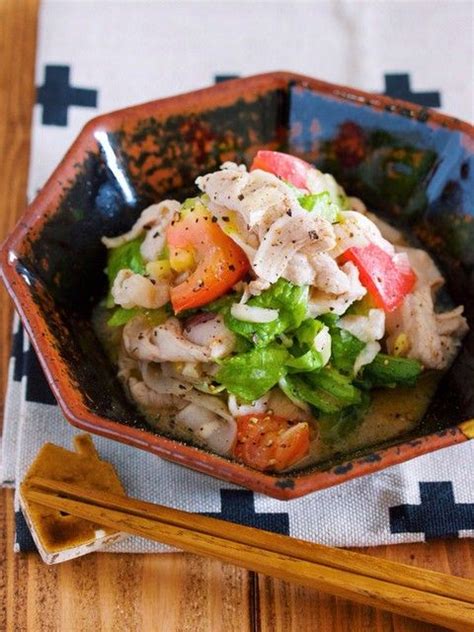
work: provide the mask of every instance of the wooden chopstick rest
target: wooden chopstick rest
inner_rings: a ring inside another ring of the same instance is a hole
[[[53,564],[69,560],[99,549],[128,536],[116,529],[107,527],[61,511],[49,508],[30,500],[27,493],[32,478],[40,476],[58,482],[70,482],[85,490],[92,489],[112,492],[117,495],[124,495],[125,491],[112,465],[100,459],[90,436],[85,434],[74,437],[74,452],[50,443],[44,444],[29,469],[19,491],[20,504],[34,541],[45,564]]]

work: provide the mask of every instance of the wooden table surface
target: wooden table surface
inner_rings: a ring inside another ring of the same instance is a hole
[[[10,632],[29,631],[94,632],[112,630],[116,632],[243,632],[260,630],[264,632],[390,632],[433,632],[443,629],[362,606],[206,559],[186,554],[136,555],[94,554],[57,566],[45,566],[36,554],[13,554],[14,519],[11,490],[1,490],[0,495],[0,629]],[[34,65],[38,6],[36,0],[0,0],[0,239],[6,235],[25,206],[32,105],[34,101]],[[438,541],[427,544],[385,546],[365,549],[368,554],[465,577],[474,577],[474,541],[465,539]],[[3,287],[0,292],[0,393],[5,392],[9,352],[12,309]]]

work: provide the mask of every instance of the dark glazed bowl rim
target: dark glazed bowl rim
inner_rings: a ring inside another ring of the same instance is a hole
[[[88,150],[95,148],[94,134],[99,131],[114,128],[115,124],[129,117],[144,118],[153,114],[165,117],[179,109],[180,113],[202,109],[203,105],[232,103],[248,91],[261,91],[286,88],[292,83],[315,90],[336,99],[367,106],[424,122],[429,111],[428,123],[465,133],[474,143],[474,128],[468,123],[412,103],[333,84],[290,72],[274,72],[232,80],[207,88],[134,106],[96,117],[85,126],[47,182],[26,210],[0,250],[0,272],[36,351],[50,386],[67,420],[74,426],[151,452],[166,459],[232,483],[237,484],[279,499],[292,499],[400,463],[420,455],[474,438],[474,419],[441,431],[382,449],[360,458],[354,458],[324,471],[313,471],[309,473],[290,473],[279,476],[267,474],[192,446],[99,416],[87,409],[68,373],[62,366],[64,362],[55,346],[49,342],[50,334],[45,321],[31,295],[27,281],[15,264],[15,254],[26,238],[30,228],[54,212],[54,203],[59,200],[64,172],[68,166],[80,161]]]

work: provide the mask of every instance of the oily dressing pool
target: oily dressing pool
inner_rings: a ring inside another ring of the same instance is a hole
[[[380,444],[407,433],[417,426],[425,413],[438,385],[441,376],[440,372],[431,371],[421,375],[415,387],[402,387],[379,389],[371,392],[371,404],[361,423],[351,432],[331,444],[326,444],[317,439],[311,443],[311,450],[309,458],[299,465],[305,467],[311,464],[320,463],[342,454],[349,454],[357,450]]]

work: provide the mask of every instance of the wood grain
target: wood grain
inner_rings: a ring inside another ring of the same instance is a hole
[[[0,174],[0,240],[4,237],[14,225],[26,204],[26,190],[29,160],[31,116],[31,105],[34,101],[35,92],[34,83],[34,66],[36,43],[37,0],[2,0],[0,4]],[[12,311],[10,302],[2,285],[0,289],[0,359],[3,368],[8,361]],[[6,385],[6,373],[2,371],[0,379],[0,393],[4,394]]]
[[[333,631],[346,630],[361,632],[365,630],[372,632],[441,632],[445,628],[421,622],[350,603],[340,599],[312,591],[296,585],[260,576],[259,581],[261,632],[286,632]],[[470,578],[474,577],[474,550],[472,539],[438,541],[427,544],[422,543],[365,548],[352,550],[437,571]]]
[[[183,550],[229,563],[359,603],[423,621],[472,632],[474,625],[474,581],[459,578],[381,559],[376,559],[372,556],[309,543],[289,537],[235,524],[224,527],[222,521],[124,496],[121,489],[116,492],[86,489],[80,484],[29,475],[20,488],[21,498],[31,508],[33,504],[64,512],[110,529],[161,542]]]
[[[2,490],[0,494],[0,630],[10,632],[126,632],[242,632],[258,630],[266,632],[437,632],[441,629],[353,604],[300,587],[261,576],[257,578],[234,567],[184,554],[152,555],[127,555],[97,554],[56,567],[48,567],[42,564],[36,555],[13,555],[14,520],[11,491]],[[5,236],[24,207],[28,164],[31,112],[34,99],[33,76],[37,6],[37,0],[0,0],[0,240]],[[474,577],[474,546],[471,540],[453,540],[426,544],[404,545],[366,549],[369,554],[466,577]],[[3,288],[0,292],[0,393],[4,392],[10,343],[11,309]]]

